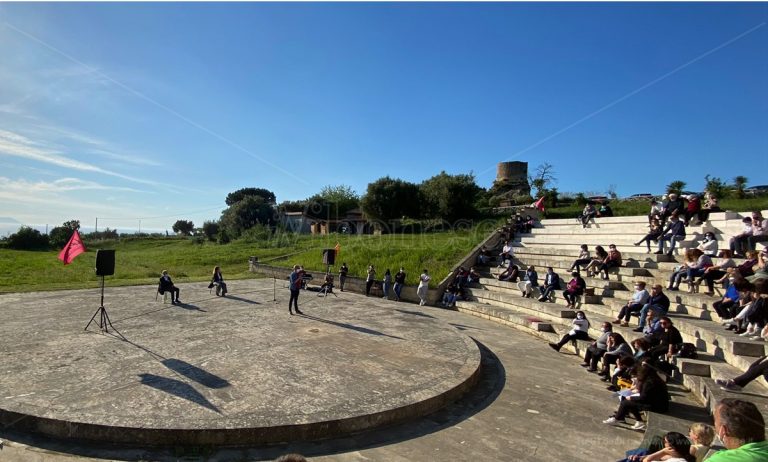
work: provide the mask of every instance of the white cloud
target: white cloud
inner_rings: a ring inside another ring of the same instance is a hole
[[[14,180],[4,177],[0,177],[0,192],[23,192],[27,194],[39,192],[57,192],[87,190],[112,190],[134,192],[145,192],[137,189],[104,185],[95,182],[74,178],[61,178],[51,182],[39,181],[33,182],[25,180]]]

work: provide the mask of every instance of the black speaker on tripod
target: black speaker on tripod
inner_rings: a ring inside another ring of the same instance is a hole
[[[98,250],[96,258],[96,276],[103,276],[114,275],[115,263],[115,252],[114,248],[109,250]]]
[[[324,265],[333,266],[335,263],[335,249],[331,248],[332,249],[323,249],[323,263]]]

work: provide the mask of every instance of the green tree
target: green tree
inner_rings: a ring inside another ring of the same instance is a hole
[[[194,225],[192,221],[188,220],[178,220],[173,224],[172,229],[175,233],[188,236],[191,235],[194,230]]]
[[[718,177],[712,177],[709,175],[705,175],[705,191],[709,193],[712,196],[718,199],[722,199],[726,195],[727,191],[727,185]]]
[[[738,199],[742,199],[746,197],[745,189],[748,181],[747,177],[743,176],[736,176],[734,179],[734,186],[736,195]]]
[[[361,201],[362,210],[370,217],[386,222],[405,217],[418,219],[421,215],[420,207],[421,197],[419,187],[415,184],[387,176],[368,184],[366,193]]]
[[[219,225],[218,221],[204,221],[202,228],[202,232],[205,237],[210,241],[215,241],[217,235],[219,231]]]
[[[55,248],[63,247],[70,239],[74,231],[80,229],[80,224],[79,220],[72,220],[65,222],[60,226],[55,227],[50,230],[48,237],[51,246]]]
[[[266,202],[262,196],[247,196],[226,209],[223,213],[219,222],[220,226],[220,232],[225,231],[228,239],[236,239],[246,230],[258,224],[272,226],[275,221],[275,214],[274,209],[271,204]]]
[[[667,193],[670,194],[674,193],[680,195],[685,188],[687,184],[686,182],[679,180],[675,180],[668,184],[666,188],[667,189]]]
[[[45,250],[49,249],[49,242],[48,237],[37,230],[27,226],[22,226],[16,233],[12,234],[7,238],[6,243],[8,248],[19,250]]]
[[[360,197],[351,187],[343,185],[335,186],[328,185],[321,190],[318,196],[329,205],[330,216],[338,217],[342,217],[346,215],[348,211],[356,208],[360,206]]]
[[[276,204],[276,198],[274,193],[266,189],[260,188],[243,188],[236,191],[229,193],[226,198],[225,201],[228,206],[231,206],[249,196],[255,196],[263,198],[266,203],[271,204]]]
[[[449,175],[443,171],[439,174],[425,181],[419,186],[424,200],[422,211],[425,218],[438,218],[453,222],[458,220],[475,218],[478,214],[474,204],[482,189],[476,184],[474,175],[470,174]]]

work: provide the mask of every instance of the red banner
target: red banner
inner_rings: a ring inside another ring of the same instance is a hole
[[[86,251],[83,243],[78,231],[76,229],[69,241],[61,251],[58,256],[58,259],[64,262],[65,266],[66,265],[72,262],[76,256]]]

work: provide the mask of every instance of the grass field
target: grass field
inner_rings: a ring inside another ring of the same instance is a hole
[[[197,243],[194,239],[178,238],[129,238],[111,242],[85,243],[89,251],[77,257],[72,264],[65,266],[57,258],[58,251],[21,251],[0,249],[0,271],[7,276],[0,280],[0,293],[98,287],[100,279],[95,276],[96,250],[100,248],[116,249],[116,275],[107,277],[107,284],[112,286],[148,284],[156,283],[162,270],[167,269],[175,282],[208,281],[215,265],[221,266],[226,280],[256,277],[248,271],[249,256],[257,256],[260,262],[282,266],[301,264],[310,272],[325,271],[322,261],[322,249],[334,247],[338,241],[341,247],[339,259],[332,271],[337,271],[342,262],[347,262],[351,276],[365,277],[367,264],[375,264],[378,276],[383,276],[385,268],[390,268],[394,274],[400,266],[404,266],[408,275],[407,284],[416,284],[418,276],[423,268],[428,268],[433,276],[433,285],[437,284],[469,250],[482,241],[495,226],[495,222],[488,222],[468,230],[409,235],[355,236],[341,235],[284,237],[278,244],[274,240],[247,243],[239,241],[224,245],[212,243]]]

